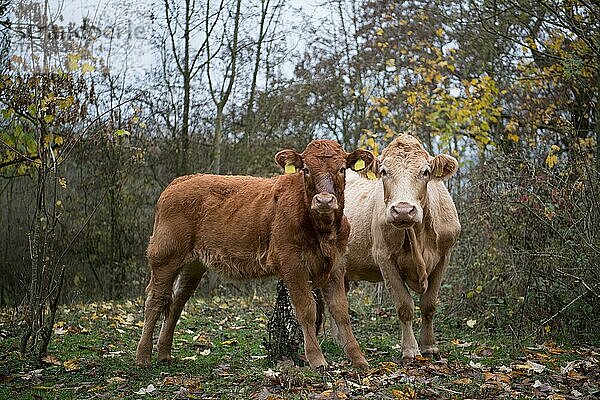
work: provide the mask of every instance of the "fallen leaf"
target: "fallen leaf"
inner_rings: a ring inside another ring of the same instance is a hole
[[[68,372],[75,371],[80,369],[79,365],[77,364],[77,360],[73,359],[74,360],[69,360],[64,362],[63,365],[66,371]]]
[[[453,381],[453,383],[458,384],[464,385],[468,385],[472,383],[472,380],[469,378],[463,378]]]
[[[62,335],[66,334],[68,330],[63,326],[59,326],[61,327],[57,327],[54,331],[54,334],[57,335]]]
[[[469,363],[469,366],[476,369],[483,369],[483,365],[482,364],[477,362],[477,363],[471,360]]]
[[[502,365],[497,368],[500,372],[503,372],[508,373],[512,372],[512,369],[509,367]]]
[[[107,383],[111,384],[114,383],[121,383],[126,381],[126,379],[119,377],[113,377],[108,379],[107,378]]]
[[[156,391],[156,389],[153,384],[149,384],[146,388],[140,388],[137,392],[133,392],[136,394],[141,395],[149,394],[155,391]]]
[[[451,341],[456,347],[463,348],[469,347],[473,345],[473,342],[465,342],[461,343],[459,339],[455,339]]]
[[[52,355],[46,355],[46,356],[42,358],[42,360],[44,363],[56,365],[62,365],[62,362]]]
[[[413,389],[409,387],[403,390],[399,390],[397,389],[391,390],[391,393],[394,398],[403,400],[406,399],[413,399],[416,397],[416,393],[414,389]]]
[[[543,372],[544,371],[546,367],[544,365],[540,364],[530,361],[527,362],[527,363],[534,372],[539,373]]]
[[[553,391],[553,388],[551,386],[541,382],[540,380],[535,380],[534,385],[533,383],[532,387],[540,390],[544,392],[549,392]]]
[[[268,370],[264,371],[265,376],[272,382],[275,384],[279,384],[281,382],[280,377],[280,372],[273,371],[270,367]]]

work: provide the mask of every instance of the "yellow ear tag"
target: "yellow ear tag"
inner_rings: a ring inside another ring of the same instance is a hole
[[[376,180],[376,176],[374,172],[370,171],[368,171],[367,174],[367,178],[371,180]]]
[[[285,173],[288,174],[292,174],[296,172],[296,168],[294,164],[286,164],[285,167]]]
[[[365,168],[365,161],[361,159],[358,159],[355,164],[354,166],[354,170],[357,171],[359,171]]]

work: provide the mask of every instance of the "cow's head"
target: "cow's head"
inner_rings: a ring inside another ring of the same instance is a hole
[[[357,150],[348,154],[337,142],[330,140],[314,140],[308,144],[304,152],[300,154],[292,150],[283,150],[277,153],[275,157],[277,163],[289,173],[302,173],[308,205],[313,213],[323,214],[342,213],[344,205],[345,173],[347,168],[365,170],[374,166],[374,157],[371,152],[364,150]],[[357,165],[358,159],[363,161]]]
[[[434,157],[430,156],[417,139],[410,135],[403,134],[391,142],[382,153],[379,163],[379,169],[378,174],[381,178],[384,190],[384,199],[386,207],[386,222],[398,228],[407,228],[417,224],[422,223],[427,200],[427,185],[432,180],[447,180],[458,170],[458,161],[452,156],[441,154]]]

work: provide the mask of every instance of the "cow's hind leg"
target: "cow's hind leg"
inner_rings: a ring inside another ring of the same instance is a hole
[[[183,266],[175,284],[173,295],[173,299],[162,326],[159,337],[157,346],[159,362],[170,362],[172,359],[171,352],[175,327],[185,305],[196,289],[206,269],[201,262],[194,262]]]
[[[305,354],[311,368],[315,369],[327,366],[325,359],[319,345],[316,334],[316,305],[307,279],[290,278],[284,277],[296,315],[296,317],[303,331]]]
[[[437,357],[439,354],[439,349],[435,338],[433,326],[433,320],[437,305],[439,290],[445,269],[447,264],[445,260],[442,260],[432,271],[429,277],[429,282],[428,289],[420,298],[420,305],[422,316],[422,324],[420,336],[420,345],[424,356],[433,357]]]
[[[344,273],[343,269],[339,269],[330,276],[325,292],[325,296],[329,311],[332,317],[332,327],[335,326],[336,334],[336,340],[343,349],[350,360],[355,367],[364,368],[368,367],[368,363],[363,355],[352,331],[348,309],[348,303],[344,281]]]
[[[152,275],[148,286],[146,290],[147,294],[145,305],[144,325],[141,337],[136,352],[136,365],[146,367],[151,365],[151,361],[153,341],[153,331],[159,316],[166,311],[171,299],[173,284],[178,272],[181,263],[181,259],[170,259],[169,261],[152,267]]]

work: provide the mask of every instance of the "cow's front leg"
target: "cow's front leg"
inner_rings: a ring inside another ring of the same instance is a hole
[[[160,333],[157,346],[159,362],[170,362],[172,358],[171,352],[175,327],[185,305],[196,289],[205,271],[205,267],[199,262],[194,262],[183,267],[175,284],[175,288],[173,292],[173,300],[163,323]]]
[[[400,322],[402,326],[402,358],[407,359],[413,359],[420,354],[418,345],[413,330],[414,303],[410,294],[405,284],[399,274],[398,269],[394,263],[390,261],[385,261],[380,267],[386,286],[394,302]]]
[[[328,366],[326,362],[318,342],[316,334],[316,306],[309,282],[307,277],[300,277],[295,275],[293,276],[284,277],[284,281],[288,289],[297,319],[303,331],[305,354],[311,368],[315,369]]]
[[[420,304],[422,316],[422,326],[420,336],[420,345],[424,355],[434,357],[439,355],[439,349],[435,337],[433,327],[433,320],[436,309],[441,282],[447,265],[447,258],[444,258],[431,272],[429,276],[429,284],[428,289],[420,298]]]
[[[335,328],[336,341],[341,346],[352,363],[355,367],[364,368],[368,367],[368,363],[363,355],[357,342],[353,334],[351,327],[344,281],[344,268],[337,268],[331,275],[324,292],[329,311],[333,319],[332,324]]]

